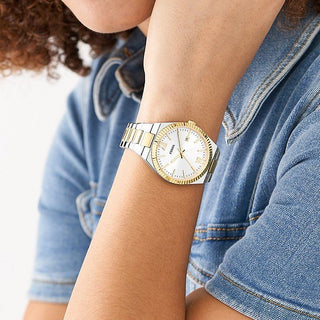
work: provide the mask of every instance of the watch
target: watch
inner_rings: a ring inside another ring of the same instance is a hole
[[[217,163],[220,153],[217,146],[202,129],[197,126],[195,122],[191,120],[187,122],[171,122],[149,123],[128,123],[121,140],[120,145],[121,148],[128,148],[140,155],[155,172],[168,182],[179,185],[192,184],[199,184],[206,183],[210,181]]]

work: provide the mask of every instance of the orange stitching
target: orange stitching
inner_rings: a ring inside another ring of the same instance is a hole
[[[63,281],[59,281],[40,279],[33,278],[32,280],[33,282],[49,284],[66,285],[74,285],[75,283],[76,282],[71,280],[69,281],[70,280]]]
[[[187,275],[194,280],[194,281],[203,286],[206,284],[200,280],[196,279],[189,271],[187,271]]]
[[[259,298],[265,301],[283,308],[289,310],[289,311],[293,311],[297,313],[312,317],[316,319],[320,319],[320,317],[313,315],[307,312],[302,311],[289,307],[274,301],[268,298],[263,297],[263,296],[252,291],[235,282],[222,273],[221,270],[218,270],[218,272],[224,279],[228,281],[232,284],[246,292]]]
[[[124,51],[123,49],[125,55],[126,55],[127,58],[129,58],[132,54],[131,50],[130,50],[126,47],[124,47]]]
[[[249,218],[249,221],[255,220],[259,218],[261,215],[260,215],[253,217]]]
[[[99,184],[93,181],[90,181],[89,183],[92,188],[95,189],[97,188],[98,185]]]
[[[203,239],[195,236],[194,235],[193,239],[198,241],[202,241],[203,242],[209,240],[214,240],[218,241],[223,240],[238,240],[242,238],[242,236],[238,237],[208,237]]]
[[[206,272],[196,265],[195,264],[191,259],[189,261],[192,266],[197,270],[204,275],[210,277],[208,278],[212,278],[214,276]]]
[[[233,227],[227,228],[229,227],[224,228],[210,227],[209,227],[206,229],[205,230],[198,228],[195,229],[195,232],[200,233],[204,233],[208,231],[230,231],[243,230],[247,229],[247,226],[243,227],[235,227],[231,228]]]
[[[100,206],[104,207],[105,205],[105,203],[100,202],[96,200],[95,199],[95,203]]]

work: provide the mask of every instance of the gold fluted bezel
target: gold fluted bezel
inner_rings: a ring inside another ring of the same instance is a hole
[[[157,135],[156,135],[152,144],[151,151],[151,155],[153,164],[155,169],[160,176],[170,183],[182,185],[189,184],[193,183],[200,179],[204,174],[208,172],[209,166],[213,156],[212,145],[210,139],[207,134],[192,121],[187,122],[176,122],[169,125],[160,130]],[[177,127],[187,127],[195,131],[204,138],[204,141],[206,141],[209,154],[208,161],[206,165],[201,173],[191,179],[177,179],[170,176],[164,172],[159,164],[157,156],[157,151],[159,144],[162,139],[168,132]]]

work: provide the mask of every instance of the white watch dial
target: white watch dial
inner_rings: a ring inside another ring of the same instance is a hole
[[[170,126],[161,133],[160,133],[159,138],[154,151],[154,155],[157,161],[158,167],[163,174],[171,178],[177,182],[189,181],[194,179],[201,175],[207,167],[210,157],[210,148],[206,137],[202,134],[188,125],[183,126]]]

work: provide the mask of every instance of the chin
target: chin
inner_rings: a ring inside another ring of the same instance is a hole
[[[148,18],[151,14],[155,0],[63,0],[63,1],[75,15],[83,25],[96,32],[103,33],[114,33],[124,31],[135,27]]]

